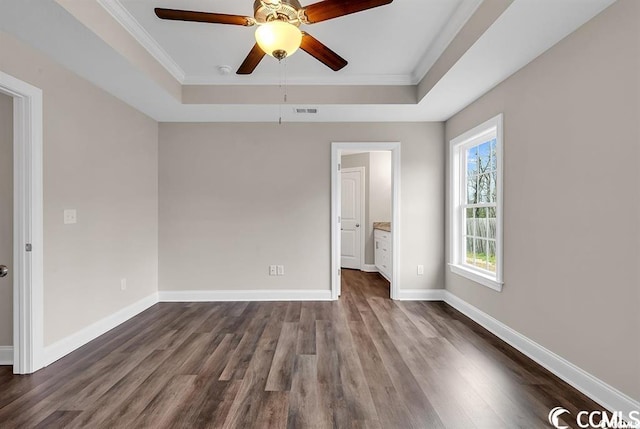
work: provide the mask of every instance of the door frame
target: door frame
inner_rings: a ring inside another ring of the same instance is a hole
[[[365,179],[366,169],[365,167],[352,167],[348,168],[342,168],[340,171],[341,174],[345,172],[360,172],[360,195],[361,193],[360,204],[361,208],[360,213],[360,225],[364,227],[361,228],[360,241],[360,270],[364,269],[365,263],[365,244],[366,234],[362,231],[366,229],[365,218],[365,205],[367,200],[365,195],[366,187]]]
[[[340,158],[344,150],[379,151],[390,151],[392,155],[392,216],[391,220],[392,246],[392,263],[393,269],[391,279],[390,295],[391,299],[399,299],[400,281],[399,263],[401,254],[400,242],[401,227],[400,220],[400,198],[401,158],[401,142],[333,142],[331,146],[331,295],[333,300],[338,300],[340,293],[340,262],[341,250],[339,217],[341,213],[341,183]]]
[[[13,373],[18,374],[28,374],[42,368],[44,344],[43,327],[43,144],[43,95],[42,90],[10,75],[0,71],[0,92],[13,97],[13,115],[14,185],[13,193],[14,207],[13,268]]]

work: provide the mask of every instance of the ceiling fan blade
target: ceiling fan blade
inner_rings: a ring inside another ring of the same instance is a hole
[[[303,8],[305,14],[307,19],[310,24],[319,22],[366,10],[385,5],[390,3],[394,0],[325,0],[313,4]]]
[[[202,12],[195,11],[179,10],[159,8],[155,8],[155,12],[158,18],[169,20],[175,20],[195,22],[213,23],[234,25],[249,26],[253,26],[253,20],[247,17],[236,15]]]
[[[345,67],[348,63],[348,62],[312,36],[305,32],[303,32],[303,36],[300,48],[327,66],[333,70],[337,71]]]
[[[243,62],[239,68],[236,73],[242,75],[251,74],[255,69],[265,55],[265,52],[261,49],[257,43],[256,43]]]

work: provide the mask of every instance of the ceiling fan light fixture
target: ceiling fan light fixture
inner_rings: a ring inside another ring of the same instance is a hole
[[[278,20],[274,20],[261,25],[256,29],[255,36],[257,42],[260,48],[267,54],[280,60],[291,55],[300,47],[302,40],[302,33],[297,26],[285,21]]]

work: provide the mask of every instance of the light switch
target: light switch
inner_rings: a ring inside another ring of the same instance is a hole
[[[64,212],[64,224],[76,224],[77,222],[77,211],[74,209],[65,209]]]

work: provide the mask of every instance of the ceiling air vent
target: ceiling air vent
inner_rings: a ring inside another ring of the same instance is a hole
[[[294,108],[295,113],[300,114],[317,114],[318,110],[317,108]]]

